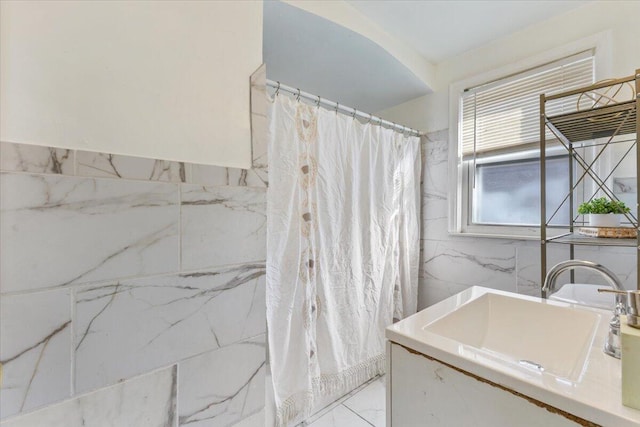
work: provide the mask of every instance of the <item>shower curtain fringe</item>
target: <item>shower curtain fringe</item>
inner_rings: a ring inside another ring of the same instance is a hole
[[[292,421],[300,417],[306,418],[310,416],[310,413],[306,413],[314,404],[314,395],[319,396],[334,396],[339,394],[343,395],[353,390],[376,376],[385,374],[385,354],[380,354],[346,370],[335,374],[323,375],[313,379],[313,393],[299,393],[292,396],[285,400],[278,410],[277,417],[277,427],[286,427]]]
[[[308,408],[313,407],[313,393],[309,392],[304,392],[302,393],[298,393],[286,399],[277,410],[276,419],[276,427],[286,427],[297,418],[304,414],[304,418],[309,417]]]
[[[378,375],[384,374],[385,364],[385,355],[381,354],[377,356],[360,363],[346,370],[336,374],[324,375],[314,379],[313,387],[322,395],[334,395],[342,392],[346,393],[361,385],[365,382]]]

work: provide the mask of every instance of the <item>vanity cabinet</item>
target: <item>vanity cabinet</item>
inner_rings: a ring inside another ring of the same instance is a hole
[[[387,427],[413,427],[424,426],[435,427],[466,426],[489,427],[503,426],[560,427],[591,426],[596,425],[518,393],[505,387],[479,377],[393,342],[388,342],[387,354],[390,365],[387,376],[388,399],[387,406]]]
[[[638,218],[637,191],[640,186],[638,167],[640,163],[640,151],[637,146],[638,136],[640,132],[640,117],[637,113],[640,108],[640,68],[634,75],[614,80],[608,80],[583,88],[556,94],[540,96],[540,176],[541,198],[541,287],[549,267],[549,244],[562,244],[569,248],[569,259],[575,259],[577,245],[598,246],[640,247],[640,235],[635,238],[614,238],[592,237],[580,233],[580,227],[589,227],[584,217],[577,214],[577,205],[599,197],[625,201],[631,212],[624,215],[622,226],[638,230]],[[559,206],[551,206],[548,200],[553,191],[548,191],[546,176],[546,162],[550,157],[564,155],[568,158],[569,183],[566,195]],[[611,233],[622,233],[620,229],[591,229],[600,235],[606,230]],[[636,256],[636,272],[640,261],[640,249]],[[640,274],[637,274],[636,288],[640,290]],[[562,210],[570,217],[559,218]],[[574,271],[571,271],[571,282],[575,283]]]

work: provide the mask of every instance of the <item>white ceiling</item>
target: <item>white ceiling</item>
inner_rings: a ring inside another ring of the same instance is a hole
[[[367,112],[376,112],[399,104],[430,92],[429,88],[399,61],[380,46],[363,36],[323,18],[279,1],[266,0],[264,4],[263,54],[268,78]],[[399,0],[345,0],[352,6],[391,35],[403,41],[434,64],[490,42],[589,2],[584,0],[490,0],[411,1]]]
[[[330,21],[279,1],[265,1],[264,8],[263,58],[267,66],[268,78],[319,96],[368,112],[375,112],[427,93],[429,88],[424,83],[386,50],[365,37]]]
[[[389,33],[404,41],[430,61],[437,63],[464,52],[481,46],[491,41],[508,35],[529,26],[583,5],[589,1],[579,0],[564,1],[556,0],[497,0],[460,0],[438,1],[434,0],[424,1],[388,0],[384,1],[360,0],[345,0],[350,4]]]

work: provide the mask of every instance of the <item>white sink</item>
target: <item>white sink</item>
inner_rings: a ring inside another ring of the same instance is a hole
[[[606,355],[602,349],[608,333],[611,309],[604,310],[526,296],[475,286],[448,298],[388,327],[385,334],[391,345],[399,345],[413,354],[422,356],[502,388],[593,422],[597,425],[633,427],[640,427],[640,411],[623,406],[621,402],[621,375],[620,360]]]
[[[506,362],[571,380],[577,381],[584,368],[600,317],[598,313],[526,300],[492,293],[487,293],[462,306],[434,322],[422,327],[425,331],[433,333],[486,352],[490,355]]]

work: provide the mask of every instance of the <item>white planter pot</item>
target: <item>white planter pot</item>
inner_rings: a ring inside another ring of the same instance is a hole
[[[620,214],[589,214],[589,225],[593,227],[620,227]]]

